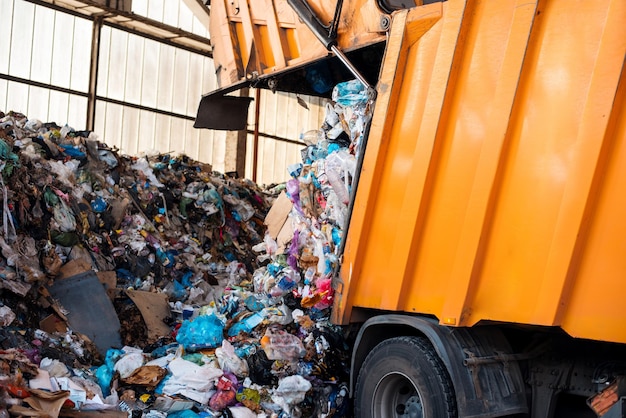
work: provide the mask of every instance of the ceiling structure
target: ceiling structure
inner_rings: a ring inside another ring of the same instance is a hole
[[[181,48],[206,56],[212,57],[212,48],[209,39],[167,24],[133,13],[130,9],[130,1],[92,0],[26,0],[32,3],[51,7],[77,15],[87,17],[92,19],[101,18],[105,24],[132,33],[136,33]],[[198,19],[208,28],[209,10],[202,0],[184,0],[187,5]]]

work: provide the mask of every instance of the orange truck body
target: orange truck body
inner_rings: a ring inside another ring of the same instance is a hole
[[[560,327],[573,337],[626,343],[626,310],[621,302],[626,292],[626,85],[626,1],[545,1],[448,1],[399,12],[394,17],[377,90],[378,95],[345,249],[334,320],[347,323],[356,307],[435,315],[442,325],[471,326],[484,320]]]
[[[626,344],[626,310],[622,304],[626,289],[626,78],[626,2],[619,0],[506,0],[449,0],[385,14],[370,0],[345,0],[337,38],[339,48],[348,52],[387,41],[377,84],[377,98],[349,227],[340,275],[335,281],[336,299],[332,319],[342,325],[358,320],[363,309],[426,314],[449,326],[470,326],[486,321],[561,327],[571,336]],[[269,78],[330,55],[284,1],[213,1],[211,32],[220,87],[255,78]],[[322,20],[331,20],[335,0],[308,2]]]

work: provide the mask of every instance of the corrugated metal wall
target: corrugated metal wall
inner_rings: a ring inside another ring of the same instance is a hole
[[[224,172],[226,159],[225,132],[194,129],[192,125],[201,95],[217,88],[212,60],[208,57],[105,25],[101,33],[97,96],[111,100],[96,101],[95,132],[102,141],[130,155],[137,155],[145,152],[184,153],[194,159],[212,164],[215,170]],[[0,110],[21,112],[30,117],[69,125],[77,129],[86,128],[87,100],[93,21],[22,0],[0,0],[0,56],[10,58],[0,60],[0,74],[5,75],[0,81]],[[297,104],[296,96],[262,91],[259,125],[257,182],[268,184],[288,179],[287,165],[300,161],[300,145],[279,140],[271,137],[297,140],[302,132],[320,127],[324,115],[319,98],[302,97],[309,110]],[[180,0],[133,0],[133,13],[206,37],[209,32]],[[246,157],[246,177],[252,178],[254,115],[254,101],[250,107],[248,143]],[[64,91],[56,91],[44,85],[60,87]]]
[[[62,88],[76,90],[86,94],[88,90],[91,24],[88,20],[80,19],[23,1],[0,0],[0,69],[0,73],[45,84],[51,84]],[[5,110],[15,110],[39,119],[61,123],[67,123],[79,127],[85,127],[87,97],[2,79],[0,79],[0,109]]]

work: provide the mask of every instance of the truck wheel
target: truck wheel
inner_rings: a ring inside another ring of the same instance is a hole
[[[355,393],[355,417],[380,418],[402,417],[419,418],[457,418],[456,402],[451,380],[442,362],[429,342],[424,337],[411,337],[405,336],[386,340],[379,344],[369,353],[360,370],[357,381]]]

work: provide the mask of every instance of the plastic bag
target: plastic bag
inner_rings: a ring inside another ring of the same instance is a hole
[[[265,334],[261,339],[261,345],[269,360],[276,360],[295,361],[305,355],[306,351],[301,341],[298,337],[283,330],[268,328]]]
[[[230,374],[226,374],[221,377],[217,383],[217,392],[210,398],[209,405],[213,410],[222,411],[227,407],[233,405],[237,402],[236,397],[236,392],[237,380],[235,376]]]
[[[116,362],[114,366],[114,370],[118,372],[123,380],[124,379],[128,378],[135,370],[141,367],[144,363],[145,359],[141,351],[133,351],[126,354]]]
[[[97,379],[98,383],[102,390],[103,396],[108,397],[111,392],[111,383],[114,373],[114,366],[117,360],[123,355],[123,351],[118,349],[108,349],[105,356],[105,362],[100,366],[96,369],[95,375]]]
[[[292,376],[288,376],[279,380],[279,384],[271,399],[288,413],[290,413],[293,406],[305,400],[306,392],[310,390],[312,387],[311,383],[303,377],[298,375],[294,375]]]
[[[215,382],[223,375],[223,371],[210,365],[205,365],[201,366],[193,362],[177,357],[169,363],[168,368],[171,374],[164,383],[162,387],[162,393],[169,395],[173,395],[183,393],[187,396],[192,391],[207,393],[215,387]]]
[[[192,320],[184,320],[178,332],[175,340],[182,344],[188,350],[203,348],[214,348],[220,345],[223,339],[223,335],[224,325],[220,319],[213,314],[208,315],[201,315]]]
[[[227,407],[228,411],[233,418],[257,418],[257,414],[248,408],[244,406],[234,406],[228,408]]]
[[[221,369],[225,372],[231,373],[239,377],[246,377],[248,374],[248,367],[247,363],[236,355],[234,348],[227,340],[224,340],[221,347],[219,347],[214,351]]]

